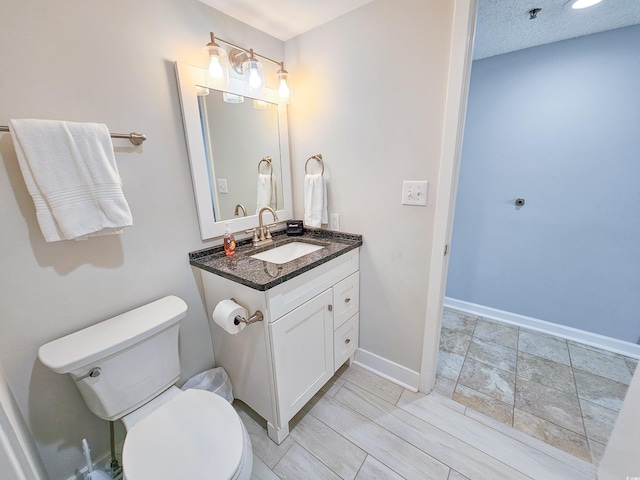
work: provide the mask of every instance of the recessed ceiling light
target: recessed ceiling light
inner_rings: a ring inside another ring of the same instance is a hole
[[[576,1],[571,4],[573,5],[571,5],[573,9],[581,9],[590,7],[595,5],[601,2],[603,0],[576,0]]]

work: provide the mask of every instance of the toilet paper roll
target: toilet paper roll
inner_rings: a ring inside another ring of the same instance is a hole
[[[248,318],[248,311],[244,308],[232,300],[226,299],[219,302],[214,309],[212,316],[214,322],[229,333],[236,334],[242,330],[246,325],[245,323],[240,323],[239,325],[235,325],[234,321],[236,316],[240,316],[244,318]]]

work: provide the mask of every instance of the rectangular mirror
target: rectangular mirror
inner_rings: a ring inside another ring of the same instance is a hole
[[[229,88],[222,91],[207,87],[206,69],[176,63],[182,111],[201,235],[204,240],[222,236],[227,222],[235,233],[258,225],[257,214],[261,206],[270,206],[276,211],[280,221],[292,219],[292,205],[288,133],[286,103],[280,101],[276,91],[267,88],[264,98],[251,98],[245,95],[243,81],[231,77]],[[239,205],[243,206],[247,214],[246,218],[242,209]]]

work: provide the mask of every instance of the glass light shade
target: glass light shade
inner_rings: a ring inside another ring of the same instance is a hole
[[[268,108],[268,106],[267,102],[260,100],[253,99],[253,108],[255,109],[264,110]]]
[[[196,95],[199,96],[205,96],[209,95],[210,91],[208,87],[204,87],[199,85],[196,85]]]
[[[573,9],[581,9],[590,7],[595,5],[601,2],[603,0],[577,0],[571,5]]]
[[[223,101],[227,103],[232,103],[234,104],[243,103],[245,99],[243,96],[232,94],[227,92],[223,92]]]
[[[242,63],[243,78],[246,82],[247,94],[264,96],[265,88],[265,84],[262,64],[252,57],[250,57]]]
[[[291,81],[290,76],[288,72],[282,68],[277,72],[278,78],[278,89],[279,97],[284,101],[290,104],[291,96]]]
[[[209,81],[210,85],[219,88],[223,88],[229,86],[229,60],[226,50],[214,43],[210,43],[202,49],[207,58],[207,64]]]

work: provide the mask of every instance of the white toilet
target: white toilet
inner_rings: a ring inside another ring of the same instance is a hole
[[[181,390],[174,386],[180,375],[178,348],[179,322],[186,316],[187,304],[177,296],[168,296],[44,345],[38,352],[42,363],[58,373],[70,373],[91,411],[101,418],[111,421],[121,419],[127,431],[123,448],[122,463],[125,480],[174,480],[180,478],[198,478],[216,480],[249,480],[252,468],[252,451],[249,437],[236,411],[225,399],[211,392],[200,390]]]

